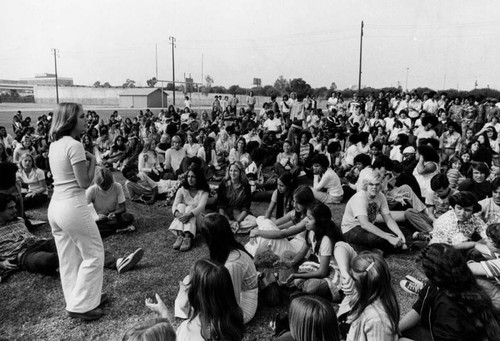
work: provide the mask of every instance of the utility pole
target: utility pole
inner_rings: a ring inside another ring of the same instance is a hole
[[[157,48],[157,44],[155,44],[155,48],[156,64],[156,79],[158,79],[158,57]]]
[[[54,48],[52,50],[54,54],[55,72],[56,91],[56,99],[58,105],[59,103],[58,84],[58,80],[57,65],[57,54],[58,50]]]
[[[408,92],[408,79],[409,71],[409,67],[407,67],[406,70],[406,85],[405,89],[406,87],[406,92]]]
[[[175,41],[176,41],[175,37],[171,36],[170,35],[169,39],[171,43],[172,47],[172,68],[173,78],[172,76],[173,82],[173,104],[175,107],[175,62],[174,55]]]
[[[363,21],[361,21],[361,25],[360,40],[360,54],[359,67],[359,71],[358,90],[358,95],[360,95],[361,88],[361,84],[362,66],[362,52],[363,34],[363,29],[364,25]]]
[[[203,84],[204,81],[203,76],[203,52],[202,54],[201,69],[201,83]]]

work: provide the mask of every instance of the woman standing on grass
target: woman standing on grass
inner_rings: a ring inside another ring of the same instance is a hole
[[[85,152],[82,144],[75,139],[85,130],[86,122],[85,114],[80,104],[74,103],[61,103],[54,116],[49,136],[52,142],[49,151],[50,166],[54,181],[54,192],[48,210],[48,217],[57,248],[59,258],[61,282],[66,303],[66,309],[70,317],[85,320],[92,320],[100,318],[103,314],[103,310],[99,307],[101,303],[101,293],[103,281],[104,250],[98,228],[90,213],[85,194],[85,189],[89,187],[93,179],[95,170],[96,160],[92,154]]]

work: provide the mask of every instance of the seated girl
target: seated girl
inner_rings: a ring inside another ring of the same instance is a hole
[[[197,227],[201,221],[202,213],[204,212],[210,189],[200,168],[195,168],[188,171],[181,186],[177,191],[174,202],[172,206],[172,211],[175,218],[169,228],[178,237],[173,245],[174,250],[187,251],[191,248],[192,242],[196,235]]]
[[[497,340],[500,333],[499,318],[490,298],[481,288],[467,265],[466,261],[461,252],[449,245],[438,243],[429,246],[422,251],[421,262],[423,269],[428,281],[424,288],[420,290],[419,297],[412,309],[399,321],[399,328],[405,338],[399,340],[455,340],[459,341],[472,340]]]
[[[271,201],[264,217],[267,219],[271,219],[274,211],[276,208],[276,219],[283,217],[284,213],[293,210],[293,194],[295,185],[293,177],[291,173],[284,173],[277,179],[277,189],[273,191]]]
[[[236,161],[230,164],[226,178],[223,179],[219,185],[218,190],[217,204],[219,213],[223,215],[229,220],[234,233],[246,233],[255,226],[255,217],[251,215],[250,209],[252,197],[250,184],[246,176],[244,167],[241,163]]]
[[[380,255],[373,253],[363,253],[353,257],[346,263],[349,258],[336,257],[342,274],[344,292],[348,294],[346,298],[349,303],[350,311],[347,317],[347,322],[350,326],[347,336],[346,341],[369,341],[373,340],[388,341],[397,341],[399,332],[398,322],[400,317],[400,311],[396,295],[391,284],[391,276],[387,263]],[[337,257],[337,248],[334,253]]]
[[[303,296],[292,300],[289,310],[290,331],[284,333],[275,339],[275,341],[305,341],[318,340],[341,341],[339,328],[335,311],[329,302],[317,296]]]
[[[98,216],[96,222],[102,238],[109,236],[116,233],[136,231],[132,224],[134,220],[134,216],[126,211],[126,200],[122,185],[114,181],[114,178],[111,171],[106,168],[97,168],[95,174],[94,180],[95,184],[88,188],[86,191],[87,204],[92,204]]]
[[[223,215],[214,213],[206,216],[203,222],[201,232],[207,242],[211,260],[219,262],[225,266],[229,271],[233,285],[234,293],[238,304],[242,310],[244,323],[248,323],[254,316],[257,308],[258,298],[258,274],[251,256],[240,243],[236,241],[230,227],[229,222]]]
[[[17,179],[23,184],[28,186],[28,191],[23,195],[24,209],[28,209],[39,206],[47,201],[48,197],[48,189],[46,183],[44,171],[39,169],[35,166],[34,158],[29,152],[21,156],[19,164],[19,169],[17,172]]]
[[[227,268],[217,261],[209,259],[199,259],[193,266],[188,277],[187,302],[190,308],[187,320],[183,321],[177,329],[177,341],[231,340],[238,341],[242,340],[244,327],[242,311],[238,305],[234,295],[229,295],[233,290],[231,283],[231,278]],[[158,294],[154,295],[157,302],[150,298],[146,299],[146,307],[157,313],[163,318],[169,319],[168,310]],[[157,340],[168,340],[159,337]]]
[[[291,261],[283,261],[277,266],[283,266],[287,268],[294,268],[298,266],[298,272],[290,274],[286,281],[288,283],[293,283],[301,292],[309,294],[313,294],[338,300],[340,297],[339,291],[341,283],[339,274],[333,254],[334,247],[337,242],[342,240],[342,235],[340,229],[333,223],[330,209],[324,203],[317,202],[307,209],[307,216],[305,220],[306,230],[306,242]],[[317,261],[306,261],[309,254],[314,255]]]
[[[293,198],[293,210],[289,212],[284,216],[274,221],[261,216],[256,219],[257,227],[250,232],[250,242],[245,245],[246,249],[254,256],[261,252],[270,251],[281,257],[287,252],[295,254],[300,251],[305,243],[305,221],[307,210],[315,201],[313,192],[309,186],[300,186],[294,191]]]

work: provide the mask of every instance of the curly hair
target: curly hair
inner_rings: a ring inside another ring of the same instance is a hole
[[[439,243],[428,245],[423,251],[420,258],[423,269],[430,283],[440,288],[451,300],[455,302],[467,312],[473,320],[478,332],[480,331],[486,334],[489,340],[495,340],[500,334],[500,328],[495,309],[490,298],[478,284],[465,259],[461,252],[450,245]],[[478,340],[485,339],[478,335]]]

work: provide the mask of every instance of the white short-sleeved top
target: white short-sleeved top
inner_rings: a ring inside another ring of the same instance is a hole
[[[111,186],[106,192],[95,184],[88,188],[86,192],[87,203],[92,203],[95,209],[98,214],[103,214],[107,215],[112,212],[116,210],[119,206],[119,204],[124,203],[126,200],[124,193],[123,188],[121,184],[115,182]]]
[[[369,222],[373,223],[375,220],[378,213],[384,213],[386,214],[390,213],[386,198],[383,193],[379,192],[373,200],[369,200],[366,191],[362,190],[353,195],[346,205],[341,226],[343,233],[346,233],[355,227],[360,225],[358,218],[359,216],[363,215],[368,217]]]
[[[54,192],[53,197],[59,199],[64,198],[68,198],[80,195],[84,195],[85,191],[81,188],[76,179],[73,169],[73,165],[86,160],[86,157],[83,145],[79,142],[69,136],[65,136],[50,144],[49,151],[49,162],[54,181]]]

